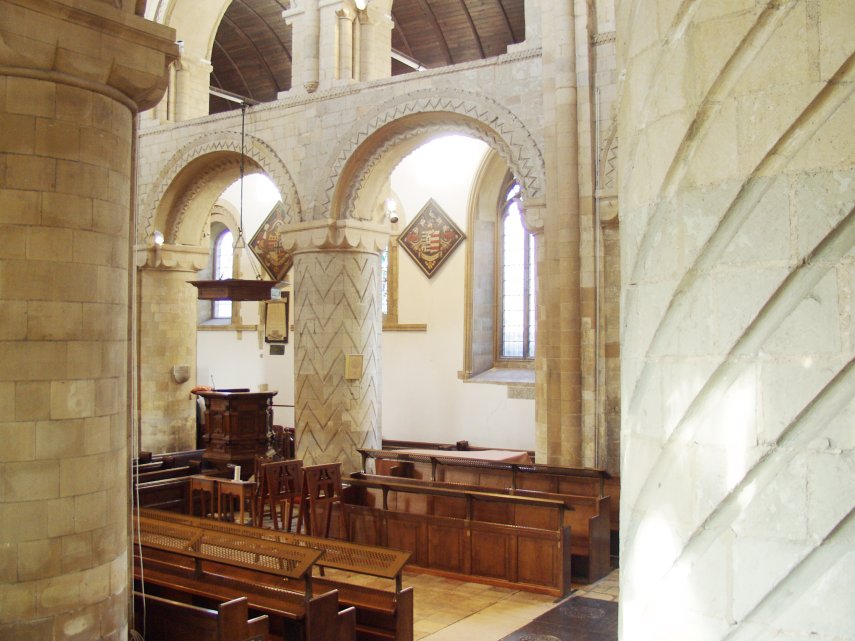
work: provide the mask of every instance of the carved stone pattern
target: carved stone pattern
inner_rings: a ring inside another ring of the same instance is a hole
[[[153,234],[156,210],[165,193],[176,177],[192,160],[213,152],[233,151],[239,154],[241,150],[241,139],[240,132],[222,131],[203,135],[178,150],[153,182],[151,190],[141,211],[147,218],[140,223],[138,241],[142,241]],[[290,220],[301,220],[301,206],[295,183],[286,166],[271,147],[258,138],[246,135],[244,141],[244,154],[258,164],[278,188]]]
[[[163,231],[165,242],[175,244],[178,233],[182,226],[186,217],[187,211],[195,199],[202,190],[208,184],[220,173],[230,168],[239,167],[240,162],[238,158],[231,157],[216,162],[206,166],[202,173],[195,176],[191,184],[176,201],[173,211],[168,218],[168,227]]]
[[[609,127],[598,151],[600,159],[599,170],[599,174],[597,177],[598,191],[604,194],[617,194],[617,162],[618,146],[616,106],[619,101],[616,101],[611,113]]]
[[[380,371],[379,354],[382,322],[379,281],[380,265],[379,256],[360,252],[313,252],[295,255],[295,288],[301,293],[296,299],[295,319],[296,433],[298,455],[308,464],[341,461],[344,473],[360,469],[361,461],[357,448],[378,447],[380,443]],[[344,380],[345,357],[349,353],[364,355],[363,377],[356,381]]]
[[[501,137],[493,135],[472,123],[458,123],[436,124],[416,127],[392,136],[384,141],[383,145],[372,152],[368,159],[360,168],[353,181],[348,186],[347,193],[344,201],[343,210],[350,217],[358,217],[355,205],[357,195],[374,168],[382,159],[386,153],[408,139],[418,136],[431,133],[458,132],[464,131],[488,144],[513,168],[512,155],[513,151]]]
[[[315,219],[330,216],[329,208],[333,194],[344,166],[361,144],[382,127],[403,117],[419,113],[447,112],[465,116],[481,124],[486,130],[495,132],[495,136],[491,136],[473,123],[470,133],[494,147],[508,163],[512,171],[520,181],[526,198],[535,199],[540,197],[543,190],[544,162],[540,148],[523,122],[514,114],[489,97],[459,90],[452,95],[437,95],[437,90],[424,90],[388,102],[378,107],[376,114],[363,120],[345,146],[340,149],[331,164],[324,193],[319,199],[314,214]],[[383,151],[418,132],[412,131],[421,125],[416,124],[412,129],[404,131],[385,140],[382,149],[375,150],[360,171],[359,183],[382,155]],[[446,130],[460,130],[460,122],[437,127]],[[352,205],[352,196],[348,193],[347,206]],[[343,215],[348,216],[353,212],[350,206]]]

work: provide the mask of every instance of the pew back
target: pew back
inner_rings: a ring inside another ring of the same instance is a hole
[[[268,616],[262,616],[248,619],[248,606],[246,597],[237,598],[220,604],[217,610],[197,606],[187,603],[134,591],[134,600],[136,617],[135,628],[139,632],[144,631],[146,641],[268,641]]]

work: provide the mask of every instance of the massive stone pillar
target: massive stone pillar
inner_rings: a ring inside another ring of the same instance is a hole
[[[297,456],[309,464],[341,461],[344,474],[361,469],[361,458],[355,448],[377,448],[381,445],[380,394],[382,313],[379,253],[388,241],[388,229],[371,223],[322,221],[296,225],[282,236],[282,245],[294,254],[294,277],[295,412]]]
[[[138,399],[140,449],[159,453],[193,449],[196,445],[195,398],[190,395],[190,388],[199,383],[196,376],[197,290],[187,282],[198,278],[197,272],[208,262],[209,249],[184,246],[155,244],[136,253],[139,274],[136,306],[139,330],[139,390]]]
[[[133,175],[134,119],[136,110],[153,106],[164,92],[167,66],[176,54],[173,31],[133,15],[134,2],[115,3],[92,0],[3,0],[0,4],[0,444],[0,639],[30,640],[128,639],[128,414],[130,210]]]
[[[804,639],[819,641],[855,638],[851,596],[855,590],[855,314],[855,99],[855,3],[845,0],[674,3],[636,0],[622,3],[618,34],[626,78],[621,105],[619,162],[623,301],[622,367],[623,391],[621,545],[621,638],[625,641]]]
[[[542,4],[541,23],[543,41],[544,153],[547,175],[561,178],[548,181],[542,233],[538,238],[538,305],[536,371],[536,459],[541,463],[572,465],[593,465],[594,442],[584,443],[582,431],[579,184],[574,21],[572,0],[557,0]]]

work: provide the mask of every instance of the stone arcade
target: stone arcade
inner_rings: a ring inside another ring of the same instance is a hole
[[[855,4],[848,0],[734,0],[730,2],[643,0],[524,0],[524,33],[503,54],[391,76],[392,1],[308,0],[283,4],[293,43],[290,89],[250,110],[250,128],[242,141],[239,111],[209,114],[212,49],[229,0],[0,0],[0,640],[126,639],[129,596],[128,460],[139,437],[148,449],[167,451],[193,447],[196,368],[201,332],[191,279],[209,265],[211,220],[238,220],[219,197],[238,176],[243,145],[249,173],[264,173],[278,189],[288,225],[280,241],[294,255],[292,371],[298,455],[314,463],[341,459],[349,472],[361,465],[355,447],[373,447],[403,427],[401,402],[385,400],[383,391],[409,378],[454,388],[454,412],[495,413],[495,428],[474,426],[481,445],[522,444],[545,463],[606,468],[621,477],[621,640],[841,639],[855,637],[850,597],[855,587],[855,400],[855,127]],[[533,382],[480,385],[480,318],[477,265],[478,196],[472,198],[466,252],[458,254],[459,306],[446,340],[456,371],[438,371],[438,349],[414,368],[387,371],[402,346],[437,339],[438,331],[387,333],[379,310],[381,255],[394,231],[383,209],[392,170],[416,147],[447,132],[464,134],[488,145],[481,185],[509,172],[518,180],[536,247],[537,339]],[[250,305],[234,310],[229,332],[256,350]],[[420,388],[409,401],[420,416],[443,404]],[[345,354],[364,356],[363,376],[344,380]],[[449,423],[443,440],[474,439],[465,425]],[[193,375],[181,384],[171,371],[188,363]],[[517,410],[532,418],[513,434]],[[419,424],[420,441],[438,440]]]

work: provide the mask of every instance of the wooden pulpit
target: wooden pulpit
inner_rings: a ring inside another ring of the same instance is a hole
[[[230,464],[241,466],[241,477],[245,479],[253,474],[255,457],[265,455],[268,450],[268,434],[272,427],[272,398],[278,393],[274,391],[255,392],[245,391],[198,391],[197,394],[205,400],[205,432],[203,439],[205,450],[202,459],[217,468],[224,469]]]

